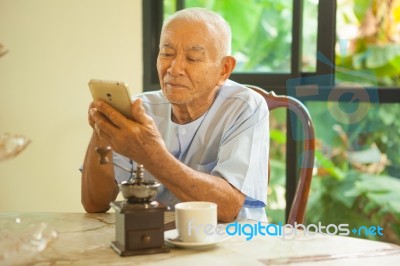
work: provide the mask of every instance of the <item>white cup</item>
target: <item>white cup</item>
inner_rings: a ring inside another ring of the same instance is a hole
[[[185,202],[179,203],[175,205],[175,222],[179,237],[182,242],[195,243],[201,243],[212,242],[215,237],[215,232],[217,225],[217,204],[211,202],[193,201],[191,202]]]

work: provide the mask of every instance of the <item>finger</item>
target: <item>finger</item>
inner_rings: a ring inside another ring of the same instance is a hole
[[[112,107],[112,106],[107,103],[103,101],[99,100],[94,103],[94,105],[97,109],[100,112],[106,117],[116,126],[119,128],[125,124],[127,120],[127,118],[118,111]]]
[[[99,139],[100,140],[105,143],[111,143],[111,137],[105,132],[100,129],[98,125],[97,127],[95,123],[95,132],[97,136]]]
[[[104,133],[110,136],[114,135],[118,129],[112,122],[109,118],[108,118],[96,108],[92,108],[90,111],[91,116],[94,122],[94,128],[96,133],[99,137],[100,138],[104,138]]]
[[[146,114],[144,108],[142,104],[142,100],[139,98],[134,101],[131,108],[132,115],[135,121],[141,124],[145,124],[144,125],[148,124],[152,124],[153,120]]]
[[[95,129],[95,122],[92,116],[92,112],[93,113],[97,111],[95,108],[91,108],[89,110],[88,117],[88,121],[90,126],[94,129]],[[93,111],[91,110],[93,109]]]
[[[94,129],[94,121],[91,114],[91,109],[95,108],[94,105],[94,104],[95,103],[91,102],[88,109],[88,121],[90,126]]]
[[[99,139],[101,139],[101,131],[97,123],[95,123],[94,126],[94,130]]]

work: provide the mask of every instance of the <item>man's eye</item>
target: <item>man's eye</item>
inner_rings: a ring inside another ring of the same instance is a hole
[[[160,55],[164,57],[169,57],[173,55],[169,53],[168,53],[160,53]]]
[[[200,61],[196,58],[189,57],[186,59],[190,62],[195,62]]]

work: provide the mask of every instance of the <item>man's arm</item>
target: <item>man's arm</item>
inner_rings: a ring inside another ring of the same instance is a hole
[[[102,137],[106,142],[110,144],[114,151],[135,161],[139,164],[143,164],[146,170],[154,176],[182,201],[208,201],[215,202],[218,206],[218,219],[222,222],[230,222],[236,218],[245,200],[245,195],[235,188],[222,178],[206,174],[196,171],[185,165],[171,155],[165,146],[165,144],[152,119],[144,111],[139,98],[132,104],[132,113],[134,121],[127,119],[105,103],[100,101],[96,102],[92,118]]]
[[[160,154],[159,162],[163,162],[161,168],[159,163],[149,163],[146,169],[149,172],[161,182],[178,198],[182,201],[209,201],[217,203],[218,207],[218,220],[221,222],[230,222],[237,218],[239,212],[245,200],[245,195],[221,177],[214,176],[197,171],[196,171],[177,160],[177,159],[168,153]]]
[[[110,209],[109,203],[117,198],[119,190],[114,177],[114,170],[112,164],[100,164],[98,155],[94,148],[99,147],[104,147],[108,145],[105,141],[102,141],[94,130],[90,141],[87,150],[82,171],[81,190],[81,202],[84,208],[88,212],[106,212]],[[89,123],[94,129],[94,123],[89,116]]]

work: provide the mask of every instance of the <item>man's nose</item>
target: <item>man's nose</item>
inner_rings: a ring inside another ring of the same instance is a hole
[[[170,66],[167,71],[169,71],[167,72],[173,76],[183,75],[185,70],[185,64],[184,59],[182,56],[178,56],[174,58],[171,63]]]

